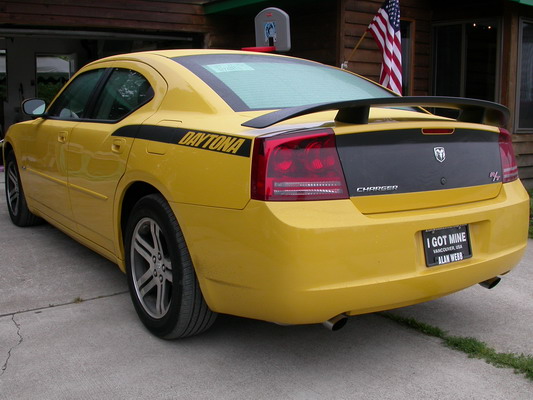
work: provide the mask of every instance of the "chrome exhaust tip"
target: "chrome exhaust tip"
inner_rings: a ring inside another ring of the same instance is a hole
[[[322,325],[331,331],[335,331],[339,330],[345,326],[347,322],[348,318],[345,314],[340,314],[335,317],[334,317],[329,320],[323,322]]]
[[[501,280],[501,278],[499,277],[494,277],[479,283],[479,285],[488,289],[491,289],[498,285]]]

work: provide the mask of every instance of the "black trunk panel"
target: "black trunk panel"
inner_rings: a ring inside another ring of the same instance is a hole
[[[419,129],[383,131],[343,135],[336,135],[337,146],[351,197],[360,196],[427,191],[474,186],[501,182],[502,173],[498,141],[499,134],[495,132],[461,129],[456,129],[453,134],[426,135]]]

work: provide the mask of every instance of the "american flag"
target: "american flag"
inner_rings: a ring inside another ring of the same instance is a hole
[[[402,68],[401,45],[400,16],[400,11],[399,0],[386,0],[381,7],[368,28],[372,34],[383,54],[383,59],[380,80],[380,84],[402,95]]]

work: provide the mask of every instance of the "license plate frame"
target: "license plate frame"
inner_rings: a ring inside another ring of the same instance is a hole
[[[422,231],[422,238],[426,264],[427,267],[432,267],[444,265],[461,261],[472,257],[469,227],[468,223],[462,225],[432,229]]]

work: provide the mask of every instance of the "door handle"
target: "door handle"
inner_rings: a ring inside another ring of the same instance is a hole
[[[66,131],[60,131],[58,134],[58,142],[63,143],[67,143],[68,139],[68,132]]]
[[[123,152],[125,143],[125,140],[123,139],[114,139],[111,147],[112,152],[117,153],[119,154]]]

